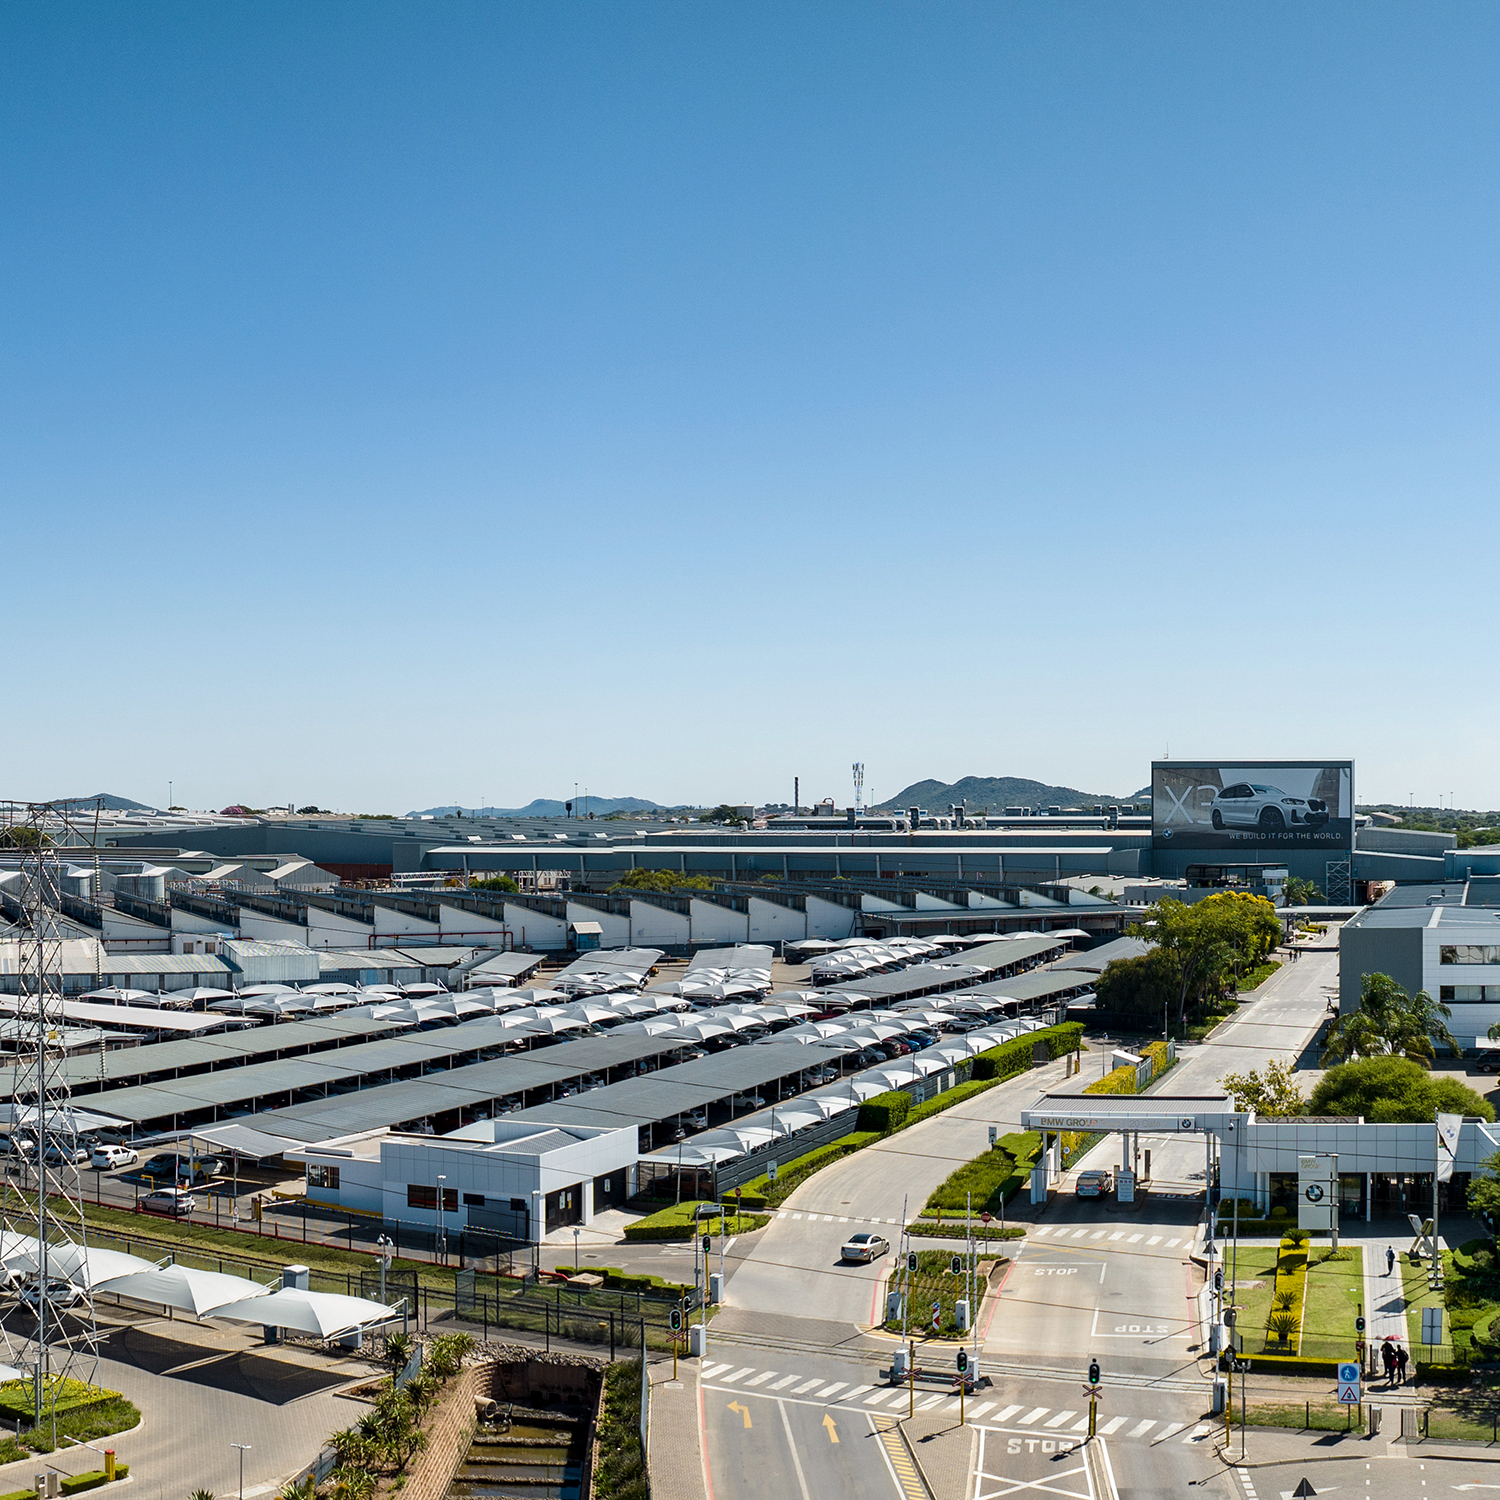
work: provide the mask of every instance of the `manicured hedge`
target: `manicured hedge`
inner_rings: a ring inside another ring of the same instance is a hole
[[[1084,1029],[1080,1023],[1064,1023],[1007,1041],[974,1057],[972,1077],[977,1080],[1003,1080],[1028,1070],[1032,1065],[1033,1048],[1038,1041],[1045,1042],[1053,1059],[1078,1050]]]
[[[626,1241],[673,1241],[690,1240],[698,1233],[718,1231],[720,1221],[717,1216],[699,1221],[694,1217],[700,1201],[696,1200],[659,1211],[627,1226],[623,1236]],[[726,1232],[732,1234],[744,1233],[763,1227],[769,1220],[768,1216],[742,1213],[727,1216]]]
[[[87,1471],[78,1475],[62,1479],[60,1487],[63,1494],[72,1495],[101,1486],[109,1482],[104,1472],[100,1471]],[[117,1480],[127,1477],[129,1466],[124,1464],[116,1464]]]
[[[900,1127],[910,1112],[912,1104],[911,1096],[904,1091],[896,1090],[877,1095],[860,1103],[856,1127],[861,1131],[888,1133]]]
[[[745,1210],[777,1206],[804,1180],[822,1167],[856,1151],[882,1135],[880,1131],[857,1131],[779,1167],[777,1182],[771,1185],[765,1174],[742,1185],[740,1203]],[[733,1197],[732,1190],[722,1196],[727,1200]]]

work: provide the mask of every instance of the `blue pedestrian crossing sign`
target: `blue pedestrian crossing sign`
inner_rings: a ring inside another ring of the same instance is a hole
[[[1361,1401],[1360,1385],[1361,1369],[1360,1364],[1353,1362],[1341,1362],[1338,1367],[1338,1400],[1341,1404],[1358,1405]]]

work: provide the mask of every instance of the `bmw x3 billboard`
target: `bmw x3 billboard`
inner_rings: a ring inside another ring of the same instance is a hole
[[[1353,762],[1260,762],[1214,763],[1154,762],[1152,768],[1152,828],[1154,849],[1235,851],[1304,849],[1351,850],[1353,827]]]

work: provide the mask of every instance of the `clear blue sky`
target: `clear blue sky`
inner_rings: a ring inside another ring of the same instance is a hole
[[[593,792],[704,801],[849,795],[849,762],[862,758],[876,799],[920,777],[1018,773],[1119,794],[1143,784],[1152,755],[1356,757],[1361,799],[1457,796],[1459,806],[1500,806],[1488,614],[1497,535],[1497,10],[1451,5],[386,5],[8,5],[0,15],[0,252],[7,717],[3,795],[120,794],[199,806],[292,798],[355,811]]]

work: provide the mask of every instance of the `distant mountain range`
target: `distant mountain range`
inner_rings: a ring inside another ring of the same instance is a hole
[[[417,810],[405,815],[409,817],[449,817],[461,814],[466,817],[518,817],[537,818],[566,816],[565,801],[552,799],[536,799],[525,807],[509,808],[487,806],[478,808],[449,805]],[[597,818],[616,812],[649,812],[667,810],[650,799],[629,798],[584,797],[580,796],[574,808],[575,814],[593,813]]]
[[[76,809],[90,809],[100,803],[105,811],[155,811],[150,805],[145,804],[112,794],[101,793],[85,797],[73,797],[52,799],[55,804],[72,806]]]
[[[945,812],[951,805],[964,804],[971,811],[991,810],[996,813],[1008,805],[1034,809],[1051,806],[1080,807],[1140,802],[1150,797],[1150,787],[1125,795],[1087,792],[1070,787],[1050,785],[1026,778],[969,776],[949,785],[931,779],[912,784],[879,806],[881,810],[898,810],[918,805],[933,813]]]

